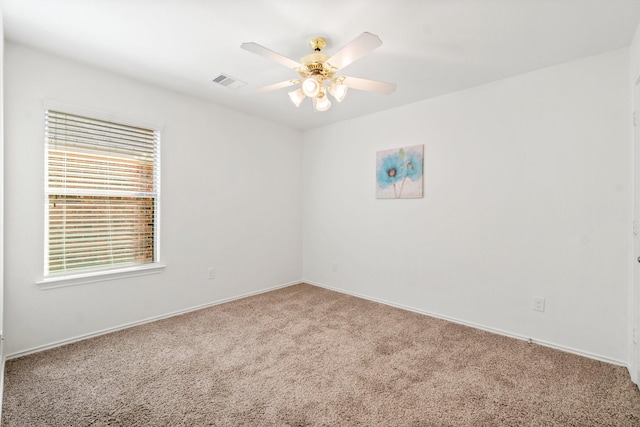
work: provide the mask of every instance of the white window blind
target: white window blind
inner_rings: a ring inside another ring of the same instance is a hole
[[[157,258],[157,235],[159,187],[159,131],[120,124],[49,110],[45,114],[46,136],[46,275],[118,268],[156,262]]]

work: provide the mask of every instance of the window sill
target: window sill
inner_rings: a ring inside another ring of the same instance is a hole
[[[165,269],[166,265],[156,263],[118,269],[102,271],[47,277],[36,283],[41,290],[53,289],[62,287],[73,286],[119,279],[160,273]]]

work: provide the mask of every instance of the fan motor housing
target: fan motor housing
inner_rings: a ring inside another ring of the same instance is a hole
[[[330,79],[337,70],[326,62],[329,56],[319,52],[315,52],[304,57],[300,61],[303,65],[298,70],[299,74],[304,78],[307,78],[313,76],[317,78],[326,79]]]

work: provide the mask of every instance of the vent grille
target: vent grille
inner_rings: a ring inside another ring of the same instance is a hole
[[[237,89],[246,85],[247,83],[226,74],[221,74],[214,78],[213,82],[232,89]]]

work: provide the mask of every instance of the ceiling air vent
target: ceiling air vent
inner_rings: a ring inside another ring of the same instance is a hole
[[[213,82],[233,89],[237,89],[247,84],[247,83],[225,74],[221,74],[212,80]]]

